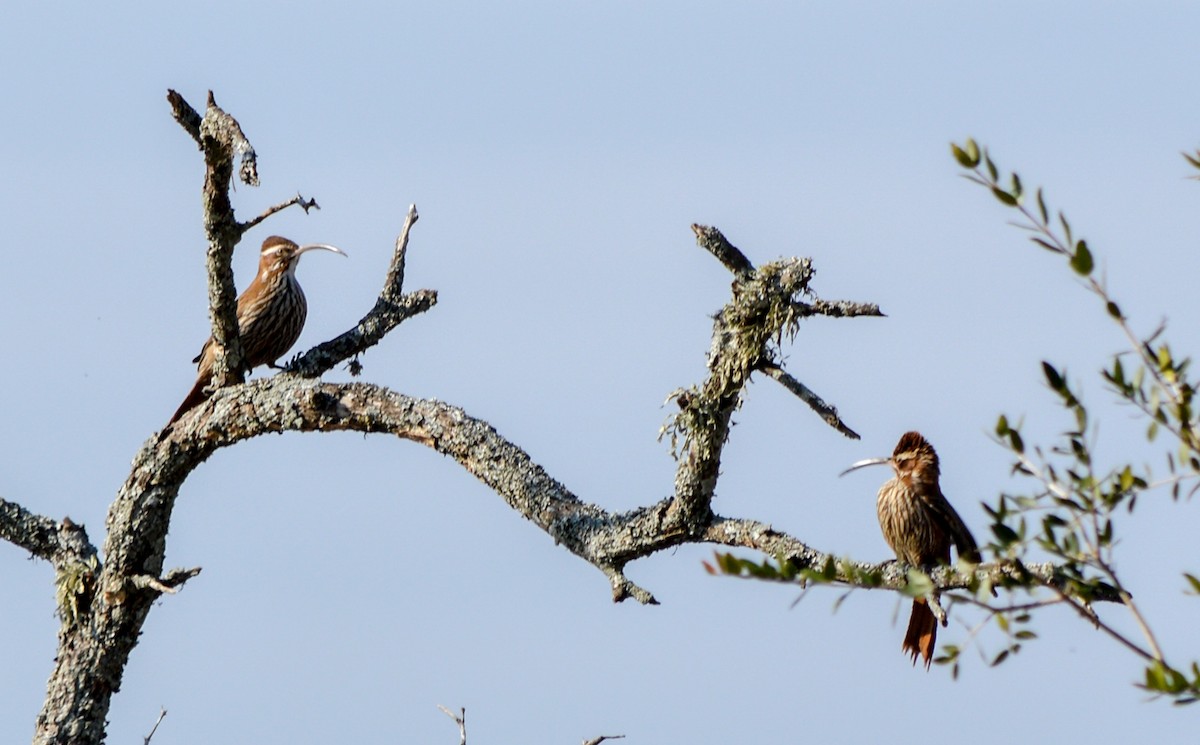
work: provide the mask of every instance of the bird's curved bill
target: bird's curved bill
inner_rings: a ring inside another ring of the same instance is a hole
[[[307,251],[317,249],[327,250],[344,256],[348,256],[344,251],[333,245],[320,243],[313,244],[307,244],[302,246],[297,249],[297,255],[298,255]]]
[[[839,474],[839,477],[844,476],[849,473],[858,469],[869,466],[889,464],[891,459],[889,458],[869,458],[856,462]]]

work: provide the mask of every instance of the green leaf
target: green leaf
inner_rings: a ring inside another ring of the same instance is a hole
[[[1047,225],[1049,223],[1048,216],[1048,210],[1044,200],[1043,191],[1041,187],[1039,187],[1036,193],[1039,211],[1043,225]]]
[[[1001,545],[1006,546],[1011,544],[1019,540],[1018,533],[1008,526],[1001,523],[992,523],[991,530]]]
[[[1006,436],[1010,429],[1006,415],[1001,415],[997,422],[995,430],[997,436],[1002,437]]]
[[[1184,576],[1191,586],[1192,590],[1191,594],[1200,595],[1200,579],[1189,573],[1184,573]]]
[[[1011,207],[1017,206],[1018,200],[1015,196],[997,187],[992,187],[992,191],[996,198],[1004,204]]]
[[[977,142],[972,138],[968,138],[965,144],[967,153],[977,165],[980,158],[980,152]]]
[[[1094,260],[1084,240],[1080,240],[1076,245],[1076,251],[1070,262],[1071,266],[1076,272],[1082,276],[1089,276],[1094,267]]]
[[[1019,201],[1023,193],[1022,183],[1021,182],[1019,176],[1016,172],[1013,172],[1011,176],[1012,187],[1010,191],[1012,196]]]
[[[1200,169],[1200,160],[1192,156],[1185,152],[1181,152],[1181,155],[1194,167]],[[1200,155],[1200,150],[1198,150],[1196,154]]]
[[[1107,311],[1112,318],[1119,320],[1123,320],[1119,307],[1115,302],[1109,301],[1106,306]]]
[[[1119,476],[1119,483],[1121,491],[1128,491],[1134,486],[1134,476],[1131,467],[1127,465],[1121,472]]]
[[[1060,211],[1058,214],[1059,219],[1063,228],[1064,233],[1066,237],[1066,243],[1070,244],[1073,242],[1071,230],[1070,226],[1066,218],[1064,213]]]
[[[1169,370],[1172,366],[1172,357],[1168,345],[1164,343],[1157,349],[1156,357],[1161,371]]]
[[[1043,361],[1042,366],[1043,372],[1050,387],[1056,391],[1062,391],[1065,385],[1063,378],[1060,374],[1050,363]]]
[[[960,165],[965,168],[972,169],[978,165],[979,161],[977,151],[974,156],[967,150],[962,149],[957,145],[951,142],[951,149],[954,156]]]
[[[1009,432],[1010,445],[1011,449],[1020,454],[1024,454],[1024,445],[1023,440],[1017,430],[1014,429]]]
[[[986,167],[993,182],[998,181],[998,170],[991,158],[986,149],[983,152],[983,156]]]
[[[934,586],[930,577],[918,569],[914,568],[909,568],[906,577],[907,583],[902,592],[910,597],[919,598],[927,595],[932,591]]]

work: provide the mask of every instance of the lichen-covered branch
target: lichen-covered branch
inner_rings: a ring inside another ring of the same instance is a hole
[[[860,435],[842,422],[836,407],[828,404],[818,395],[798,380],[778,366],[773,364],[765,364],[760,366],[760,371],[774,379],[799,398],[817,413],[825,422],[850,439],[860,439]]]
[[[210,90],[205,113],[199,122],[198,141],[205,160],[205,173],[202,194],[203,217],[208,248],[206,254],[206,271],[212,336],[216,349],[213,380],[217,387],[243,381],[244,365],[236,313],[237,294],[232,269],[232,254],[243,232],[235,216],[229,195],[235,152],[251,150],[238,122],[218,107]],[[177,110],[187,103],[172,90],[169,97]],[[194,116],[186,116],[181,122],[189,132]],[[251,171],[247,185],[257,185],[257,174]]]
[[[692,229],[699,245],[719,259],[735,276],[729,302],[715,315],[711,346],[707,357],[708,377],[701,385],[678,390],[673,395],[681,411],[663,428],[672,438],[673,452],[679,453],[674,498],[666,510],[683,517],[689,534],[696,537],[711,518],[711,501],[719,470],[721,456],[734,410],[740,405],[742,392],[753,371],[766,371],[815,408],[825,421],[845,434],[855,436],[852,430],[840,420],[835,409],[782,370],[778,348],[784,336],[793,337],[802,318],[812,313],[812,308],[798,299],[812,294],[809,285],[814,273],[810,259],[798,258],[779,259],[756,268],[717,228],[693,224]]]
[[[0,538],[26,550],[41,559],[50,560],[59,547],[58,535],[58,523],[50,518],[35,514],[15,503],[0,498]]]
[[[358,355],[376,344],[400,323],[433,307],[437,301],[437,291],[425,289],[405,295],[403,289],[406,255],[411,229],[420,217],[415,204],[409,207],[402,229],[397,238],[393,255],[383,287],[373,307],[354,327],[331,340],[318,345],[302,355],[289,365],[289,370],[305,377],[317,377],[342,362]]]
[[[715,228],[695,225],[696,240],[732,273],[731,298],[715,316],[705,380],[673,394],[679,410],[668,425],[677,464],[672,495],[650,505],[617,514],[579,498],[491,425],[446,402],[410,397],[373,383],[321,383],[319,375],[369,349],[403,321],[436,305],[436,291],[403,292],[409,233],[419,217],[414,205],[407,213],[383,287],[373,306],[353,328],[299,356],[280,374],[244,383],[230,259],[244,231],[289,205],[316,206],[298,196],[243,224],[236,221],[229,194],[236,158],[241,157],[239,176],[245,184],[257,184],[256,157],[240,126],[209,97],[202,117],[172,90],[168,96],[175,119],[199,145],[205,159],[203,198],[213,336],[219,350],[214,373],[215,392],[191,414],[144,444],[108,511],[102,564],[80,525],[41,518],[0,500],[0,536],[54,562],[61,620],[55,665],[35,733],[35,743],[102,743],[110,703],[154,602],[199,574],[199,568],[164,571],[166,541],[179,489],[194,470],[216,451],[262,434],[289,431],[351,431],[389,435],[419,443],[453,459],[564,548],[598,568],[609,581],[613,599],[655,603],[654,594],[631,581],[624,571],[631,561],[689,542],[749,548],[780,558],[792,570],[828,571],[834,559],[761,522],[715,515],[712,501],[732,420],[753,372],[763,372],[782,383],[843,434],[854,435],[827,403],[784,370],[779,346],[810,315],[879,315],[876,305],[816,300],[809,286],[814,271],[810,259],[784,258],[757,267]],[[837,581],[875,583],[869,566],[839,563]],[[899,583],[900,570],[884,567],[879,581]],[[934,572],[934,582],[949,588],[958,578]]]
[[[175,119],[198,143],[205,159],[205,173],[202,195],[203,216],[208,247],[206,257],[210,319],[216,351],[213,370],[213,386],[218,387],[241,382],[244,378],[245,367],[237,320],[237,293],[232,270],[232,253],[244,233],[278,211],[297,204],[306,210],[317,205],[315,200],[305,200],[299,196],[270,208],[258,217],[244,223],[238,222],[230,198],[230,188],[233,181],[235,160],[241,158],[236,177],[249,187],[259,185],[256,153],[237,120],[219,107],[212,92],[208,92],[205,112],[202,117],[173,89],[167,95]]]
[[[713,227],[694,224],[691,227],[697,238],[698,245],[711,253],[732,273],[738,278],[750,275],[754,270],[753,264],[737,247],[733,246],[719,230]]]
[[[880,317],[884,316],[877,304],[843,300],[829,301],[817,299],[810,303],[798,303],[804,315],[821,315],[831,317],[857,317],[861,316]]]
[[[270,207],[255,218],[240,224],[240,231],[244,233],[255,227],[273,215],[292,206],[298,206],[307,214],[310,209],[321,209],[315,199],[306,199],[298,192],[294,197]]]

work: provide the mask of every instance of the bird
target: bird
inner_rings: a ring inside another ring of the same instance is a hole
[[[950,563],[951,542],[956,546],[959,557],[973,563],[980,563],[979,549],[973,536],[961,518],[942,493],[939,483],[939,459],[932,445],[918,432],[911,431],[902,435],[891,457],[866,459],[852,464],[841,476],[864,466],[888,464],[893,468],[894,477],[883,484],[877,496],[877,515],[884,538],[900,562],[919,567]],[[911,655],[914,666],[919,656],[929,670],[936,638],[937,621],[925,598],[915,598],[902,649]]]
[[[304,294],[295,276],[295,271],[300,258],[307,251],[316,249],[327,250],[346,256],[345,252],[335,246],[319,243],[300,246],[286,238],[270,235],[262,244],[257,274],[238,299],[236,312],[243,354],[243,367],[248,372],[261,365],[274,365],[278,358],[288,351],[298,338],[306,320],[307,306]],[[212,380],[216,349],[211,335],[193,362],[198,363],[198,373],[194,386],[170,420],[168,427],[211,395],[207,389]]]

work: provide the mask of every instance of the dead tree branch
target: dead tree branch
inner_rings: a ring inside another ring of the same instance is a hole
[[[465,707],[460,709],[458,715],[442,705],[438,705],[438,708],[449,717],[454,720],[459,729],[460,735],[460,745],[467,745],[467,740],[465,720]]]
[[[290,199],[270,207],[258,216],[246,222],[240,224],[241,233],[247,232],[275,214],[292,206],[298,206],[307,214],[310,209],[321,209],[315,199],[306,199],[299,193]]]
[[[151,730],[144,739],[144,745],[149,745],[160,724],[161,724],[167,713],[166,708],[161,708],[160,713],[156,721]]]
[[[402,322],[435,306],[436,291],[403,292],[407,248],[418,214],[414,205],[407,213],[383,287],[375,303],[354,328],[302,354],[282,373],[243,384],[230,258],[243,232],[286,206],[306,204],[299,196],[242,225],[236,220],[228,197],[235,159],[241,157],[240,178],[249,185],[257,183],[255,154],[236,121],[218,107],[210,93],[203,118],[173,91],[168,95],[175,119],[198,143],[206,161],[203,198],[213,336],[226,355],[217,357],[217,391],[194,413],[143,445],[108,511],[102,565],[82,526],[34,515],[11,503],[0,501],[0,536],[54,562],[61,620],[56,657],[35,731],[35,744],[103,743],[108,709],[154,602],[199,574],[199,568],[163,573],[168,530],[181,485],[212,453],[258,435],[288,431],[350,431],[387,434],[416,442],[452,458],[563,547],[598,568],[608,578],[614,601],[657,602],[652,594],[625,577],[629,562],[684,543],[706,543],[757,549],[794,567],[826,570],[833,558],[764,523],[714,514],[712,502],[732,419],[753,372],[765,372],[809,404],[827,423],[852,437],[834,408],[783,370],[780,347],[810,315],[879,315],[874,304],[817,300],[809,285],[815,271],[807,258],[781,259],[756,267],[714,227],[692,226],[698,242],[734,275],[730,300],[715,314],[705,380],[672,394],[680,409],[665,427],[677,464],[672,494],[654,504],[617,514],[581,499],[489,424],[448,403],[410,397],[373,383],[321,383],[320,374],[368,349]],[[968,581],[951,569],[933,572],[934,589],[947,589]],[[866,587],[865,574],[844,563],[833,579]],[[880,566],[882,580],[901,588],[899,569]]]
[[[329,341],[318,345],[296,359],[287,369],[304,377],[317,377],[340,363],[360,354],[376,344],[400,323],[433,307],[437,301],[437,292],[432,290],[420,290],[407,295],[403,293],[406,255],[411,229],[420,217],[415,204],[410,205],[395,247],[384,285],[372,309],[351,329]]]
[[[60,545],[58,530],[59,525],[53,519],[32,513],[16,503],[0,499],[0,538],[28,551],[33,555],[49,561],[58,552]]]

